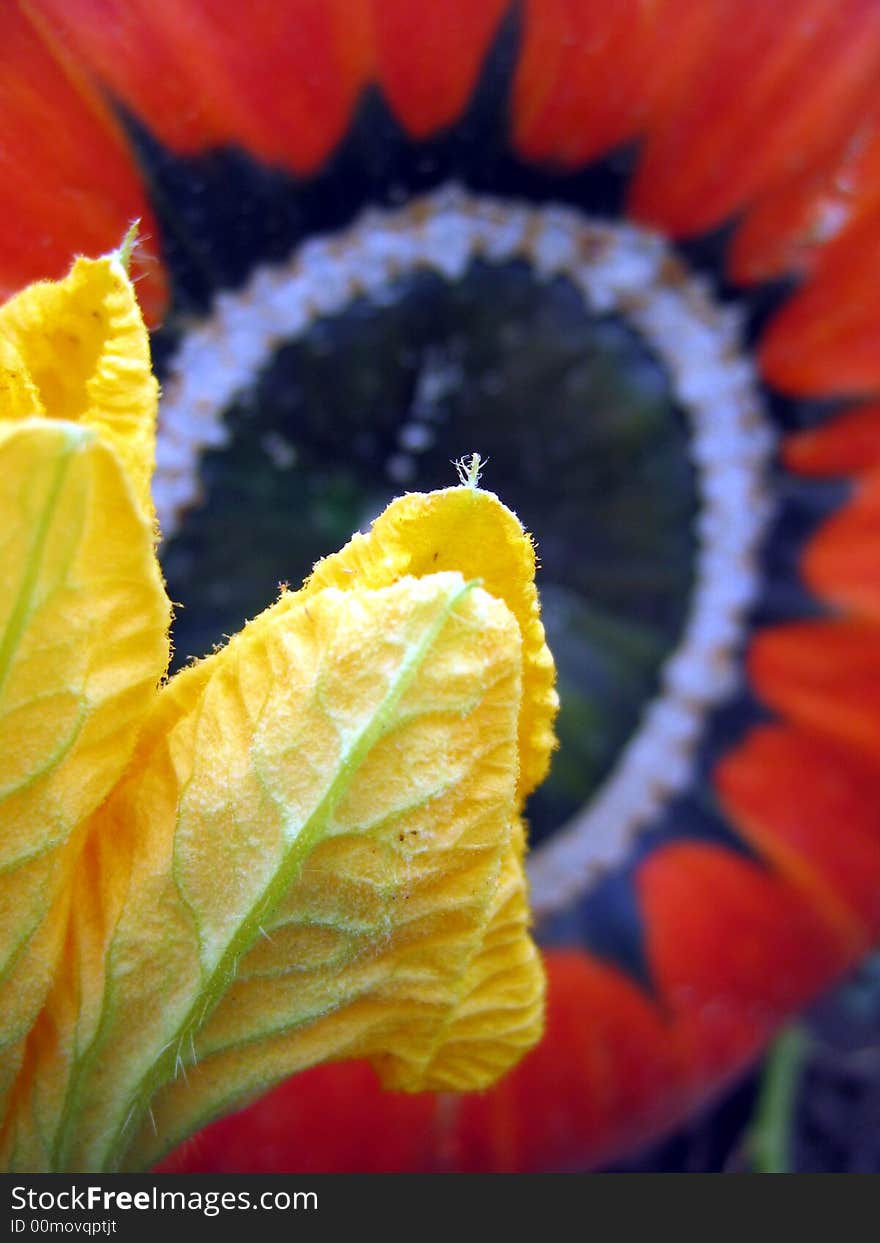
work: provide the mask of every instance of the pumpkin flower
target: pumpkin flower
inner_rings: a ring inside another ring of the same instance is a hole
[[[287,592],[224,647],[165,682],[171,609],[155,553],[158,533],[150,494],[158,389],[123,249],[98,260],[78,259],[67,278],[28,287],[0,309],[0,502],[4,532],[0,632],[0,1043],[0,1164],[9,1169],[96,1170],[144,1167],[201,1125],[303,1067],[353,1055],[371,1060],[385,1085],[406,1090],[478,1089],[492,1083],[540,1038],[544,975],[528,930],[522,803],[547,770],[557,696],[534,585],[534,552],[516,517],[469,475],[461,487],[400,498],[340,552],[320,562],[300,592]]]

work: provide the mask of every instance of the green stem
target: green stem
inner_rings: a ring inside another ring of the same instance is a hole
[[[810,1037],[802,1026],[792,1024],[780,1036],[770,1050],[766,1062],[755,1115],[750,1128],[747,1144],[753,1170],[759,1173],[788,1173],[792,1171],[791,1132],[796,1092],[811,1045]]]

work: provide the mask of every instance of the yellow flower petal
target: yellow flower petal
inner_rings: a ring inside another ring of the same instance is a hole
[[[102,1168],[147,1161],[212,1115],[296,1069],[334,1056],[370,1056],[389,1086],[470,1089],[488,1085],[539,1038],[544,978],[528,929],[520,807],[548,765],[556,700],[534,585],[534,553],[516,518],[494,498],[471,487],[397,501],[365,536],[319,565],[300,594],[284,597],[223,650],[155,692],[167,655],[168,606],[155,558],[149,483],[153,463],[156,395],[146,334],[119,258],[77,262],[66,281],[32,287],[0,309],[0,512],[5,531],[0,634],[0,1037],[5,1069],[0,1158],[11,1168]]]
[[[78,259],[65,280],[32,284],[0,307],[0,339],[6,342],[5,351],[0,352],[0,380],[20,360],[26,372],[12,391],[12,400],[0,401],[0,419],[43,413],[49,418],[81,423],[92,428],[114,448],[130,476],[136,499],[152,525],[154,513],[150,490],[155,454],[155,432],[158,386],[152,374],[148,335],[136,302],[133,287],[117,255],[94,260]],[[36,411],[20,399],[27,388],[38,397],[42,408]]]
[[[523,642],[523,705],[519,727],[519,796],[522,801],[545,777],[556,741],[552,726],[558,709],[553,659],[546,644],[535,583],[535,553],[517,517],[492,493],[464,485],[426,494],[410,493],[392,502],[365,535],[357,534],[342,551],[319,562],[305,587],[310,593],[331,585],[346,590],[355,587],[382,587],[406,575],[420,576],[449,569],[461,572],[466,579],[478,579],[490,594],[504,601],[518,622]]]
[[[9,1162],[95,1169],[119,1162],[142,1163],[215,1112],[316,1060],[353,1055],[374,1057],[388,1083],[408,1087],[476,1087],[489,1083],[540,1037],[543,983],[538,954],[529,940],[516,781],[523,666],[520,627],[506,605],[453,572],[371,588],[308,590],[281,599],[219,653],[179,676],[162,691],[125,779],[97,815],[90,854],[77,870],[75,892],[89,896],[72,908],[65,972],[47,1007],[53,1041],[37,1027],[17,1099],[41,1105],[15,1109],[2,1139]],[[103,909],[106,958],[82,911]],[[89,972],[104,960],[107,974],[99,984]]]
[[[0,1045],[7,1074],[18,1058],[15,1046],[25,1034],[46,992],[63,926],[66,900],[63,890],[84,823],[117,781],[132,753],[137,732],[167,662],[169,606],[154,557],[152,531],[136,504],[127,478],[112,452],[86,426],[45,420],[0,422],[0,525],[3,531],[3,554],[0,560]]]

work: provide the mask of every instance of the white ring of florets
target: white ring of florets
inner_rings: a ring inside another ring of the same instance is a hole
[[[696,580],[681,642],[662,667],[659,690],[608,777],[588,805],[530,858],[531,900],[538,915],[558,909],[584,891],[601,872],[625,858],[634,836],[652,822],[663,805],[689,784],[706,714],[733,690],[747,614],[760,582],[756,555],[772,509],[764,474],[775,441],[764,415],[752,363],[742,350],[740,313],[716,302],[706,281],[689,274],[660,236],[632,225],[590,220],[568,207],[533,205],[474,196],[451,185],[395,211],[368,210],[342,234],[305,241],[284,264],[259,268],[241,291],[220,293],[209,317],[191,326],[172,361],[161,406],[155,496],[162,532],[173,535],[181,513],[199,499],[198,462],[203,449],[227,442],[223,413],[240,393],[250,388],[282,343],[302,336],[318,318],[338,313],[359,295],[393,303],[395,281],[416,271],[429,270],[455,282],[475,259],[500,263],[525,259],[540,280],[566,276],[594,314],[618,313],[631,324],[666,367],[674,394],[688,416],[700,503]],[[398,432],[398,448],[387,464],[389,478],[398,486],[416,477],[416,455],[434,442],[429,418],[421,419],[416,413]],[[443,359],[422,377],[430,393],[456,382]],[[477,455],[456,464],[464,484],[476,487],[482,460]]]

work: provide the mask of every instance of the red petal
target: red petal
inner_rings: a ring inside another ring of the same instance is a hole
[[[138,248],[134,269],[140,300],[148,316],[155,319],[166,298],[164,279],[149,242],[157,233],[137,175],[116,122],[95,92],[73,74],[71,65],[56,58],[15,4],[6,4],[0,11],[0,113],[3,119],[0,159],[4,226],[0,231],[0,301],[34,279],[63,277],[76,253],[99,255],[118,246],[133,219],[141,218],[144,241]]]
[[[821,252],[814,274],[805,287],[789,301],[771,323],[763,339],[760,356],[762,370],[771,383],[794,394],[819,396],[869,393],[880,388],[880,207],[862,218]]]
[[[797,891],[747,860],[713,844],[683,843],[663,848],[649,856],[639,871],[638,886],[642,901],[649,957],[662,1001],[673,1018],[693,1083],[709,1085],[750,1060],[786,1017],[842,971],[847,962],[836,935]]]
[[[643,4],[640,0],[619,0],[613,5],[598,5],[592,0],[526,0],[523,18],[523,39],[513,91],[513,143],[523,157],[572,167],[580,165],[631,135],[643,119],[652,82],[650,70],[658,57],[658,38],[664,11],[681,7],[667,3],[658,7]]]
[[[876,473],[861,482],[852,500],[825,522],[809,543],[802,560],[803,578],[817,595],[830,602],[880,621],[880,476]]]
[[[631,191],[632,214],[677,235],[700,231],[718,224],[757,193],[799,172],[823,153],[830,153],[859,119],[868,89],[880,63],[880,9],[874,0],[778,0],[772,4],[743,4],[738,0],[719,0],[719,17],[710,46],[679,93],[675,106],[650,120],[646,148]]]
[[[364,1061],[320,1066],[289,1079],[243,1111],[221,1118],[178,1149],[159,1167],[163,1172],[261,1173],[382,1172],[386,1170],[410,1172],[430,1167],[434,1150],[432,1120],[437,1108],[437,1097],[383,1092],[371,1066]]]
[[[783,447],[783,460],[788,469],[806,475],[827,476],[859,474],[869,471],[880,464],[880,405],[853,408],[816,427],[789,436]]]
[[[354,103],[368,73],[370,50],[368,16],[363,0],[255,0],[247,6],[210,0],[121,0],[34,0],[32,8],[60,42],[92,70],[94,77],[172,149],[185,154],[232,142],[245,148],[258,157],[304,174],[317,169],[346,130]]]
[[[727,754],[715,772],[715,785],[731,819],[741,833],[788,880],[816,904],[849,942],[855,956],[880,935],[880,770],[816,736],[788,726],[768,726],[753,730],[742,745]]]
[[[880,754],[880,627],[868,621],[811,621],[776,627],[762,632],[753,640],[748,662],[749,675],[757,694],[781,714],[819,734],[846,745],[876,761]]]
[[[761,197],[750,209],[735,234],[729,256],[729,269],[734,280],[746,283],[770,279],[788,271],[809,272],[821,248],[875,208],[880,198],[880,87],[875,83],[870,91],[874,101],[866,116],[841,143],[831,158],[812,165],[804,173],[785,182]]]
[[[662,1124],[670,1125],[682,1107],[679,1089],[681,1073],[674,1060],[663,1021],[643,992],[614,968],[577,951],[556,951],[547,955],[548,981],[547,1026],[544,1041],[489,1093],[464,1097],[460,1101],[454,1168],[469,1170],[521,1170],[562,1169],[598,1162],[647,1137]]]
[[[509,5],[509,0],[447,0],[442,4],[413,5],[412,0],[371,0],[378,78],[384,94],[396,116],[413,138],[422,138],[458,119],[472,95],[485,56],[497,31],[502,16]]]

